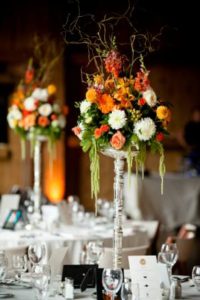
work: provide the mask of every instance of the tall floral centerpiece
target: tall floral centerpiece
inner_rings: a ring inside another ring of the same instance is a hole
[[[48,143],[51,154],[53,154],[53,148],[55,143],[61,136],[61,134],[66,124],[66,108],[61,106],[57,101],[57,97],[56,95],[57,89],[55,85],[51,83],[48,83],[47,70],[47,64],[45,69],[44,64],[38,65],[39,64],[34,65],[34,60],[30,59],[23,79],[22,79],[11,97],[11,105],[8,112],[7,118],[9,126],[20,136],[22,148],[22,158],[25,158],[25,142],[30,140],[31,146],[31,151],[33,152],[34,166],[34,183],[33,187],[34,193],[34,211],[32,219],[35,224],[41,219],[41,213],[40,209],[41,203],[41,148],[43,142],[47,141]]]
[[[135,158],[136,166],[136,170],[140,169],[144,170],[145,157],[148,149],[159,153],[160,157],[159,169],[161,180],[161,194],[163,191],[163,177],[165,172],[163,140],[168,133],[167,126],[170,121],[171,113],[167,103],[158,98],[151,85],[149,76],[150,72],[145,66],[143,56],[151,46],[148,35],[138,34],[131,22],[130,17],[133,10],[130,6],[122,16],[109,16],[105,15],[103,19],[97,22],[93,15],[85,16],[78,16],[76,20],[66,25],[66,42],[69,44],[81,44],[87,46],[88,56],[88,64],[96,70],[91,74],[91,73],[81,71],[83,81],[87,86],[84,99],[80,102],[76,103],[79,113],[77,124],[72,131],[78,136],[82,148],[84,152],[89,152],[91,176],[91,189],[92,195],[97,199],[100,188],[99,184],[100,168],[99,154],[102,153],[114,158],[114,169],[115,173],[114,184],[114,199],[115,205],[113,250],[114,248],[113,263],[114,268],[120,267],[122,260],[122,214],[123,206],[122,195],[124,168],[124,162],[127,161],[129,175]],[[123,31],[127,23],[131,31],[128,42],[123,41],[123,36],[117,43],[117,36],[120,37],[120,33],[114,34],[114,28],[123,22]],[[86,18],[92,30],[92,34],[83,31],[82,19],[86,24]],[[73,40],[74,36],[79,37],[78,43]],[[73,37],[71,34],[73,30]],[[124,55],[128,53],[131,55]]]

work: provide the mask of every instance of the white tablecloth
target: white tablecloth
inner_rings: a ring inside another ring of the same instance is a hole
[[[38,241],[42,241],[47,244],[48,254],[48,258],[52,252],[52,248],[58,248],[64,246],[68,246],[68,251],[65,263],[76,264],[80,262],[80,254],[84,243],[85,243],[89,240],[104,240],[112,242],[113,232],[113,224],[98,224],[98,225],[91,227],[84,226],[64,225],[57,229],[52,233],[44,231],[36,230],[29,231],[23,230],[14,231],[6,230],[0,230],[0,249],[7,249],[20,246],[28,245],[34,243]],[[150,242],[154,235],[157,229],[158,223],[159,222],[149,221],[144,222],[140,221],[136,222],[132,221],[125,221],[124,223],[123,230],[124,236],[132,236],[132,246],[138,246],[146,244]]]
[[[14,294],[15,299],[18,300],[23,300],[27,299],[31,300],[35,300],[34,291],[33,289],[24,289],[6,288],[2,288],[0,285],[0,293],[9,293]],[[180,299],[191,300],[195,300],[200,299],[200,292],[193,286],[191,286],[191,283],[187,282],[182,284],[182,298]],[[95,300],[94,296],[90,290],[88,290],[83,293],[81,293],[77,290],[75,290],[75,299]],[[61,300],[65,298],[61,296],[56,296],[54,298],[50,297],[47,299]],[[13,299],[13,298],[6,298],[9,299]],[[156,300],[154,299],[148,299],[151,300]]]

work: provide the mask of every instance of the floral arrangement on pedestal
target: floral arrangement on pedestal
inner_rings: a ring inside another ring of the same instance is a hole
[[[22,143],[22,155],[24,158],[25,141],[29,139],[33,145],[37,137],[41,136],[46,138],[51,146],[53,145],[55,141],[59,139],[64,128],[65,128],[66,122],[67,107],[60,105],[57,101],[57,95],[56,97],[57,88],[54,84],[50,83],[48,77],[52,62],[54,65],[54,61],[39,61],[32,58],[29,61],[24,77],[20,82],[11,97],[11,105],[9,108],[7,118],[9,126],[20,136]]]
[[[161,188],[163,191],[163,177],[165,172],[163,140],[168,133],[167,126],[171,119],[171,112],[168,103],[158,98],[156,94],[151,86],[149,76],[150,72],[145,66],[143,58],[148,46],[151,47],[148,39],[148,35],[140,34],[131,26],[132,33],[128,43],[118,42],[113,28],[123,20],[130,25],[130,20],[126,14],[119,17],[106,16],[100,21],[94,21],[94,15],[89,20],[90,27],[97,28],[97,32],[90,35],[81,31],[80,16],[72,24],[66,32],[66,43],[73,44],[68,37],[72,29],[80,38],[79,43],[87,45],[88,55],[88,64],[96,69],[91,75],[87,72],[83,74],[86,78],[85,82],[87,86],[85,97],[82,101],[76,103],[79,113],[77,124],[73,129],[73,131],[81,141],[80,143],[84,152],[89,152],[90,160],[92,194],[96,199],[99,191],[99,153],[110,147],[116,150],[127,152],[127,160],[129,173],[130,173],[133,161],[131,153],[135,149],[138,153],[135,158],[137,171],[139,167],[144,168],[146,153],[148,148],[160,154],[160,161],[159,168],[161,179]],[[142,43],[144,46],[141,51],[137,50],[137,46]],[[128,55],[123,54],[122,48],[131,55],[129,60]]]

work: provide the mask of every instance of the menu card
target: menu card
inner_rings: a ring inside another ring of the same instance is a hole
[[[156,256],[129,256],[130,274],[132,282],[133,285],[137,284],[139,288],[139,299],[144,300],[158,300],[162,299],[161,291],[160,286],[160,269],[157,262]]]

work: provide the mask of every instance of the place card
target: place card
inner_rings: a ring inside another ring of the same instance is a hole
[[[160,286],[160,270],[157,261],[156,256],[129,256],[130,274],[132,282],[133,285],[138,284],[139,288],[139,298],[142,300],[158,300],[162,299],[161,291]]]

